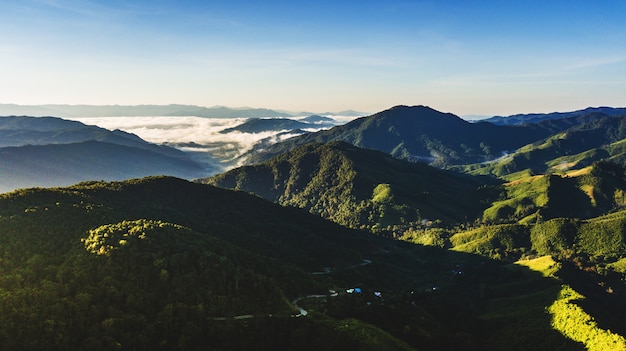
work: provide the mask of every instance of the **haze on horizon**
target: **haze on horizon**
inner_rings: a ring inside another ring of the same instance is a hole
[[[537,112],[570,111],[592,106],[625,106],[626,79],[626,2],[619,0],[596,2],[573,0],[508,2],[490,1],[322,1],[299,3],[272,0],[263,2],[241,1],[194,1],[8,0],[0,2],[0,103],[126,105],[179,103],[203,106],[259,107],[297,111],[338,111],[350,109],[375,112],[397,105],[424,105],[459,115],[502,115]]]

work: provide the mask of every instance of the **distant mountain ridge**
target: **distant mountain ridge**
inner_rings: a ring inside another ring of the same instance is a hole
[[[600,113],[611,116],[615,116],[626,115],[626,108],[598,107],[590,107],[580,110],[568,112],[539,113],[523,114],[519,114],[508,116],[497,116],[480,120],[482,122],[487,122],[498,125],[517,125],[533,123],[537,123],[548,120],[562,119],[580,116],[592,113]]]
[[[5,192],[24,187],[47,186],[64,186],[87,180],[120,180],[155,175],[172,175],[189,179],[203,176],[206,171],[203,166],[190,159],[185,152],[166,146],[149,143],[135,135],[118,130],[112,131],[99,127],[53,117],[13,117],[0,117],[0,192]]]
[[[57,104],[35,105],[0,104],[0,115],[8,116],[12,115],[21,116],[52,116],[68,118],[73,117],[104,117],[149,116],[193,116],[211,118],[243,118],[307,116],[315,113],[298,113],[261,108],[234,108],[222,106],[205,107],[194,105],[171,104],[167,105],[75,105]],[[360,116],[365,114],[356,111],[349,110],[335,113],[320,113],[324,115]]]
[[[41,145],[28,145],[20,147],[8,147],[0,148],[0,192],[8,192],[19,188],[68,186],[79,182],[91,180],[122,180],[153,175],[170,175],[190,179],[196,178],[205,174],[204,168],[188,158],[169,156],[145,149],[110,143],[91,140],[77,143]]]
[[[87,125],[80,122],[67,120],[55,117],[8,116],[10,117],[0,117],[0,147],[14,146],[58,144],[75,143],[93,140],[146,149],[155,152],[177,157],[186,157],[184,153],[176,149],[147,142],[136,135],[119,130],[110,130],[91,125]]]

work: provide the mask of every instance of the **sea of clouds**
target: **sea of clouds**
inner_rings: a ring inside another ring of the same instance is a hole
[[[268,139],[275,143],[297,135],[280,131],[272,131],[257,133],[245,133],[237,131],[224,134],[219,133],[225,129],[235,127],[245,122],[247,118],[207,118],[191,116],[168,116],[134,117],[92,117],[68,118],[89,125],[94,125],[111,130],[117,129],[134,134],[151,143],[169,145],[189,153],[195,160],[205,165],[207,169],[207,176],[221,172],[238,165],[237,157],[250,150],[259,141]],[[355,117],[338,116],[328,116],[334,119],[337,125],[347,123]],[[313,126],[307,132],[312,132],[324,129]],[[289,118],[296,120],[300,118]]]

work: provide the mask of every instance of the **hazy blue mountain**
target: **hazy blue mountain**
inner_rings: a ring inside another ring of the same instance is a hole
[[[344,111],[335,112],[331,112],[317,113],[320,115],[331,115],[342,116],[359,117],[368,115],[371,113],[357,111],[353,110],[342,110]]]
[[[232,108],[220,106],[205,108],[207,107],[191,106],[182,106],[177,110],[163,115],[170,116],[193,116],[213,118],[240,118],[245,117],[249,118],[268,117],[291,117],[293,114],[280,112],[268,109],[260,108]]]
[[[221,106],[209,107],[204,107],[192,105],[180,105],[176,104],[164,105],[102,105],[98,106],[94,105],[63,105],[59,104],[41,105],[28,105],[0,104],[0,115],[56,116],[61,117],[106,117],[139,116],[193,116],[214,118],[257,117],[287,117],[292,116],[292,114],[261,108],[230,108]]]
[[[309,116],[312,115],[335,116],[358,117],[369,115],[371,114],[371,113],[352,110],[342,110],[344,111],[332,112],[309,112],[305,111],[297,113],[296,116],[301,117]],[[290,112],[286,111],[284,111],[288,113]]]
[[[115,117],[138,116],[194,116],[212,118],[246,118],[306,116],[316,114],[309,112],[293,112],[261,108],[234,108],[222,106],[205,107],[201,106],[176,104],[162,105],[70,105],[60,104],[32,105],[0,104],[0,115],[54,116],[63,117]],[[348,110],[339,112],[316,113],[320,115],[362,116],[366,113]]]
[[[487,122],[498,125],[517,125],[533,123],[537,123],[548,120],[562,119],[580,116],[592,113],[600,113],[611,116],[626,115],[626,108],[598,107],[597,108],[591,107],[586,108],[586,109],[568,112],[539,113],[529,114],[520,114],[508,116],[498,116],[480,120],[483,122]]]
[[[0,147],[15,146],[57,144],[76,143],[93,140],[140,148],[174,157],[187,157],[184,152],[170,147],[158,145],[147,142],[133,134],[118,130],[111,131],[106,129],[77,122],[54,117],[42,117],[10,116],[8,117],[0,117]]]
[[[204,176],[204,168],[189,158],[189,154],[171,147],[149,143],[135,135],[118,130],[112,131],[99,127],[53,117],[38,117],[13,116],[0,118],[0,191],[4,192],[23,187],[70,185],[80,181],[91,180],[120,180],[155,175],[171,175],[189,179]]]
[[[20,188],[31,187],[40,187],[65,186],[88,180],[121,180],[152,175],[168,175],[191,179],[203,176],[205,171],[199,164],[185,157],[170,156],[140,148],[92,140],[83,142],[66,144],[32,145],[17,147],[6,147],[0,148],[0,192],[5,192]]]

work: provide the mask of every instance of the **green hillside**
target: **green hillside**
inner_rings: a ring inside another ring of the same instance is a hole
[[[549,172],[561,172],[585,167],[596,161],[612,159],[623,164],[623,144],[619,142],[626,138],[626,116],[615,117],[597,114],[577,118],[573,121],[579,122],[566,130],[553,135],[543,140],[521,147],[514,152],[493,162],[463,166],[456,168],[470,174],[481,175],[489,174],[502,177],[526,170],[536,174],[541,174]]]
[[[110,183],[90,182],[66,188],[22,190],[0,196],[0,344],[3,350],[130,349],[141,350],[254,349],[471,350],[521,349],[518,340],[536,350],[552,350],[555,344],[571,351],[577,345],[553,330],[543,311],[559,296],[546,294],[517,320],[507,323],[500,321],[496,329],[488,319],[513,308],[496,303],[510,284],[517,284],[506,293],[512,297],[524,295],[537,284],[559,285],[538,276],[527,284],[508,272],[506,265],[474,255],[409,244],[347,229],[297,209],[279,206],[257,197],[178,179],[161,177]],[[532,327],[518,330],[516,339],[508,340],[510,334],[493,332],[515,329],[518,322]]]
[[[561,175],[544,175],[524,176],[518,173],[518,179],[504,184],[504,188],[507,194],[504,198],[494,202],[483,214],[483,221],[487,223],[508,222],[535,222],[541,219],[549,219],[558,217],[581,218],[592,218],[622,208],[626,203],[624,195],[626,188],[626,168],[610,162],[596,162],[587,168],[575,172],[571,172]]]
[[[348,227],[391,231],[396,227],[406,227],[423,223],[435,222],[446,225],[475,220],[497,192],[481,180],[437,169],[422,163],[411,163],[398,160],[378,151],[361,149],[342,142],[332,142],[327,144],[311,144],[300,147],[258,165],[241,167],[202,181],[217,186],[250,192],[285,206],[299,207]]]

